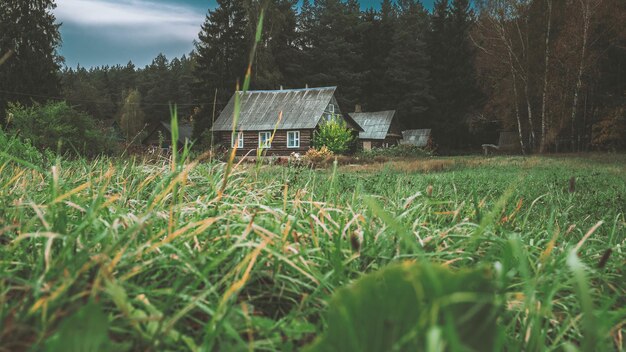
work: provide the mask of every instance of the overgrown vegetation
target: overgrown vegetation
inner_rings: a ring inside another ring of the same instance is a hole
[[[430,156],[433,154],[431,152],[423,148],[420,148],[413,145],[405,144],[399,144],[401,145],[396,145],[386,148],[374,148],[370,150],[363,150],[358,153],[358,156],[364,159],[373,159],[377,157],[398,157],[400,158],[405,157],[409,158],[424,157]]]
[[[342,167],[326,171],[276,166],[235,166],[224,184],[225,164],[150,163],[109,159],[55,162],[38,170],[11,161],[0,155],[0,322],[0,340],[7,351],[53,346],[79,318],[86,333],[72,336],[81,341],[99,341],[101,349],[116,345],[115,350],[177,349],[196,350],[298,350],[333,326],[327,304],[334,292],[369,272],[375,272],[389,264],[412,260],[438,263],[452,270],[490,268],[490,279],[503,310],[497,316],[496,345],[511,351],[576,350],[607,350],[623,348],[626,288],[623,266],[626,183],[623,157],[557,158],[455,158],[453,166],[429,175],[383,166],[374,173]],[[448,328],[433,321],[425,342],[409,340],[419,348],[437,342],[452,350]],[[111,343],[101,340],[103,325]],[[389,305],[396,297],[380,297]],[[373,302],[371,313],[382,310]],[[571,194],[569,178],[576,177]],[[93,321],[84,317],[94,313]]]
[[[36,103],[31,106],[23,106],[19,104],[10,104],[7,111],[9,127],[24,140],[41,150],[47,150],[63,154],[67,153],[86,156],[94,156],[112,151],[115,147],[112,139],[113,135],[112,131],[105,131],[97,129],[93,119],[86,114],[75,110],[65,102],[51,102],[41,105]]]

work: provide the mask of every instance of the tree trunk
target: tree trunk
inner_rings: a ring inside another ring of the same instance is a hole
[[[534,150],[535,146],[535,137],[534,130],[533,117],[532,108],[529,95],[529,86],[528,88],[529,83],[528,76],[525,82],[525,89],[526,101],[528,117],[530,133],[529,134],[529,147],[531,148],[531,152]]]
[[[541,119],[541,132],[540,153],[544,153],[546,149],[547,138],[546,134],[547,134],[548,123],[546,115],[546,105],[548,82],[548,73],[550,49],[549,45],[550,41],[551,24],[552,6],[552,0],[546,0],[548,8],[548,16],[546,32],[545,48],[544,61],[544,68],[543,87],[542,96]]]
[[[509,60],[512,77],[513,82],[514,100],[516,118],[519,136],[521,150],[523,155],[525,155],[525,145],[523,140],[523,136],[522,127],[519,109],[518,102],[518,97],[517,86],[516,75],[512,55],[509,50]]]
[[[582,86],[582,79],[588,37],[588,31],[590,24],[590,8],[588,0],[580,0],[581,8],[583,12],[583,31],[581,53],[581,58],[578,70],[577,80],[572,103],[571,124],[571,136],[570,134],[572,152],[575,148],[575,124],[579,93]]]
[[[528,20],[528,14],[526,17],[526,30],[524,54],[526,60],[525,87],[524,85],[526,99],[527,111],[530,132],[529,135],[529,147],[532,153],[535,147],[535,140],[536,142],[535,133],[533,119],[533,114],[531,102],[529,94],[530,76],[530,52]]]

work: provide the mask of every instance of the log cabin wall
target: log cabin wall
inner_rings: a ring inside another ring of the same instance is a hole
[[[292,153],[298,153],[302,155],[308,151],[311,145],[312,134],[313,130],[303,129],[305,130],[278,130],[276,131],[270,148],[266,148],[265,155],[268,156],[288,156]],[[268,132],[272,133],[274,131],[244,131],[244,143],[243,148],[238,148],[236,154],[238,156],[248,155],[251,156],[256,156],[256,151],[259,145],[259,132]],[[300,146],[296,148],[297,147],[287,147],[287,133],[293,131],[300,131]],[[230,150],[232,132],[220,132],[220,143]]]

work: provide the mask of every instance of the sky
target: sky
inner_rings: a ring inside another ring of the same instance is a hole
[[[148,64],[160,53],[165,54],[169,59],[187,54],[193,49],[193,42],[197,37],[208,9],[216,7],[216,0],[58,0],[54,13],[58,22],[63,23],[60,30],[63,42],[59,52],[65,59],[65,66],[75,67],[79,64],[84,67],[124,64],[131,60],[138,68]],[[362,8],[379,7],[380,0],[360,0]],[[430,8],[433,0],[423,0],[425,7]]]

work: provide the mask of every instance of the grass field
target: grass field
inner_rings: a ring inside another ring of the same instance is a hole
[[[125,160],[65,161],[41,168],[0,160],[0,350],[68,350],[68,338],[76,347],[87,342],[95,350],[271,350],[290,351],[305,346],[326,329],[328,300],[340,288],[393,262],[416,260],[442,264],[450,268],[491,268],[502,309],[498,317],[498,334],[506,351],[582,350],[623,350],[626,319],[625,239],[626,235],[626,155],[583,155],[563,157],[430,158],[317,170],[280,166],[237,165],[225,180],[225,164],[184,162],[145,163]]]

